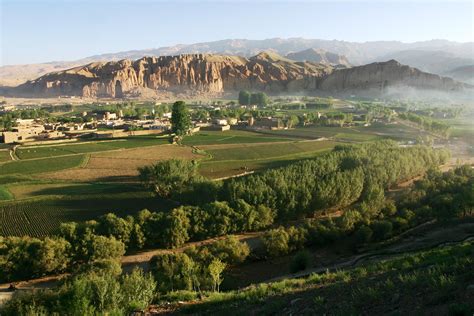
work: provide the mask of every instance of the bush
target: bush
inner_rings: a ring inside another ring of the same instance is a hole
[[[370,242],[372,238],[373,233],[372,229],[367,226],[362,226],[356,231],[355,236],[356,242],[359,244],[364,244]]]
[[[373,231],[373,235],[376,240],[383,240],[389,238],[392,234],[393,226],[391,222],[387,221],[376,221],[372,226]]]
[[[290,266],[290,272],[293,273],[307,269],[310,266],[312,258],[311,254],[306,250],[305,250],[298,252],[292,259]]]
[[[280,228],[270,230],[264,234],[263,238],[263,242],[266,250],[268,254],[272,257],[276,257],[288,254],[289,250],[290,250],[289,245],[289,235],[283,227],[278,227]]]

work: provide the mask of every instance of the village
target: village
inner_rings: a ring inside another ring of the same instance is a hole
[[[157,103],[150,105],[128,106],[120,104],[111,104],[97,105],[91,110],[79,112],[74,112],[74,106],[62,106],[65,116],[59,116],[44,112],[45,107],[33,108],[34,114],[22,115],[11,115],[26,110],[5,104],[0,105],[0,115],[11,117],[10,125],[4,124],[3,132],[0,125],[0,143],[11,144],[53,142],[115,138],[122,138],[130,136],[151,135],[164,135],[170,132],[172,112],[168,104]],[[332,105],[287,99],[274,102],[270,105],[260,106],[252,104],[242,105],[232,101],[225,103],[221,101],[209,104],[195,103],[189,106],[192,122],[190,133],[202,131],[257,130],[278,130],[315,125],[322,126],[348,127],[353,126],[368,126],[373,122],[388,123],[396,112],[383,107],[383,111],[357,107],[349,104],[334,109]]]

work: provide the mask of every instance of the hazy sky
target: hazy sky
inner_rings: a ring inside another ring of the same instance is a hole
[[[464,42],[473,41],[473,0],[467,1],[344,1],[244,1],[240,0],[200,1],[102,0],[0,0],[1,6],[1,65],[44,62],[59,60],[72,60],[97,54],[174,45],[180,43],[191,43],[233,38],[260,39],[279,37],[302,37],[353,41],[398,40],[406,42],[435,39],[445,39]]]

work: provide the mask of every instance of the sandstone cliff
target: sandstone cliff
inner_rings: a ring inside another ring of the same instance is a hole
[[[403,85],[423,89],[431,89],[447,91],[464,89],[465,85],[450,79],[422,72],[416,69],[401,65],[395,61],[377,63],[346,69],[335,69],[331,66],[312,62],[296,62],[271,52],[263,52],[251,58],[232,56],[205,54],[189,54],[176,56],[146,57],[134,61],[126,60],[105,63],[99,62],[58,72],[54,72],[28,82],[15,89],[13,94],[40,97],[67,95],[71,96],[120,98],[139,94],[145,90],[158,95],[162,94],[217,95],[227,92],[231,93],[244,89],[263,91],[270,93],[301,92],[313,92],[317,90],[332,92],[367,89],[382,90],[388,86]]]

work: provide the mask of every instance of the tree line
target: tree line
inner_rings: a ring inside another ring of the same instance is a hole
[[[448,124],[438,121],[426,116],[418,115],[414,113],[409,112],[399,113],[399,117],[403,119],[408,120],[415,123],[424,129],[440,135],[448,138],[450,131],[450,127]]]

